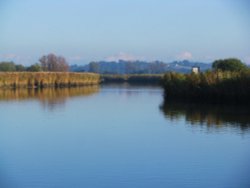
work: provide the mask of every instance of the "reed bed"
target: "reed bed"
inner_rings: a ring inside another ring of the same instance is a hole
[[[0,73],[0,88],[33,88],[54,87],[70,87],[88,85],[92,85],[99,84],[100,82],[100,77],[98,74],[90,73],[81,73],[59,72],[9,72],[7,73]]]
[[[213,72],[209,72],[197,74],[191,74],[169,73],[165,74],[163,80],[163,86],[165,90],[165,99],[170,98],[187,99],[196,100],[202,102],[213,102],[217,103],[224,102],[228,102],[228,101],[237,103],[240,102],[250,102],[250,72],[248,69],[247,71],[235,72],[219,72],[221,71]]]

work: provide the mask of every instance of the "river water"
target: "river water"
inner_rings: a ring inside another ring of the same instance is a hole
[[[0,90],[0,188],[7,188],[158,188],[174,187],[211,188],[250,188],[250,109],[241,106],[201,105],[169,101],[163,101],[163,90],[156,86],[131,86],[126,84],[64,89],[24,90]]]

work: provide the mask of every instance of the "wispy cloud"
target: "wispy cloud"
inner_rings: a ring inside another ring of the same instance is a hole
[[[177,54],[177,59],[180,60],[189,60],[193,58],[193,56],[191,52],[186,51],[184,52],[183,52],[178,55]]]
[[[139,56],[137,56],[123,52],[120,52],[120,53],[110,56],[104,59],[107,61],[117,61],[121,60],[130,61],[140,60],[144,60],[146,58]]]

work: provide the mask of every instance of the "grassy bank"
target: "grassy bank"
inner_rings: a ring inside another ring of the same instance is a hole
[[[163,76],[162,74],[131,74],[127,75],[101,75],[101,78],[104,83],[124,83],[124,82],[132,84],[134,83],[137,84],[160,84],[161,80],[162,80]]]
[[[0,73],[0,88],[33,88],[54,87],[70,87],[74,86],[91,85],[98,84],[100,81],[100,77],[98,74],[90,73],[80,73],[58,72],[9,72],[7,73]]]
[[[213,102],[217,103],[224,102],[232,102],[239,103],[237,102],[250,103],[250,71],[236,72],[221,72],[209,72],[197,74],[189,74],[169,73],[165,74],[163,80],[163,84],[165,91],[165,99],[173,98],[177,98],[181,100],[189,100],[203,102]]]

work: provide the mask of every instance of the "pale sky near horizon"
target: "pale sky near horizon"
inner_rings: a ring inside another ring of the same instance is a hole
[[[44,0],[40,1],[28,0],[0,0],[0,61],[7,60],[11,60],[26,65],[38,62],[38,58],[45,54],[52,53],[63,56],[71,63],[85,64],[90,61],[107,60],[115,60],[119,59],[132,60],[136,59],[149,61],[156,60],[161,60],[167,62],[174,60],[189,59],[187,60],[210,62],[219,58],[235,57],[239,58],[245,62],[250,64],[250,19],[250,3],[246,0],[211,0],[207,1],[195,0],[85,0]]]

